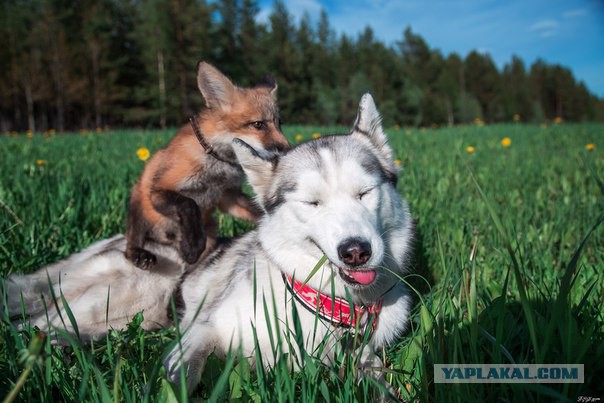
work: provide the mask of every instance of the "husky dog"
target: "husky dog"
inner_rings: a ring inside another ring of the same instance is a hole
[[[382,366],[374,351],[399,337],[406,327],[411,298],[401,278],[406,273],[413,237],[413,226],[406,203],[396,189],[397,169],[372,97],[367,93],[361,100],[357,117],[349,135],[323,137],[297,146],[269,158],[240,139],[233,140],[233,148],[264,213],[257,228],[217,250],[204,261],[189,270],[177,251],[155,243],[149,243],[158,258],[156,271],[132,270],[132,263],[124,257],[126,238],[119,236],[96,244],[66,260],[30,276],[14,277],[7,281],[9,312],[17,315],[23,305],[33,324],[43,328],[65,326],[72,332],[69,323],[61,323],[61,306],[48,301],[48,281],[52,283],[55,295],[63,294],[76,318],[81,336],[94,337],[104,334],[108,327],[122,327],[137,311],[144,310],[145,328],[170,325],[166,310],[174,290],[178,290],[185,309],[179,324],[183,333],[180,342],[168,355],[165,363],[170,379],[176,383],[184,373],[189,392],[199,382],[207,356],[213,352],[222,357],[230,351],[238,351],[244,357],[253,357],[259,348],[264,365],[270,366],[280,358],[272,346],[275,340],[294,349],[299,348],[293,328],[301,329],[305,351],[316,352],[322,342],[321,357],[326,363],[331,363],[340,336],[350,328],[366,331],[369,342],[359,353],[361,368]],[[46,304],[39,303],[39,294],[46,295]],[[271,314],[265,316],[263,304],[268,307]],[[49,310],[47,322],[43,306]]]

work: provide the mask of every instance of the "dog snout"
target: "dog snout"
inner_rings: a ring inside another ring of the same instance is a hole
[[[350,238],[340,244],[337,249],[339,258],[346,264],[350,266],[359,266],[366,263],[370,259],[372,252],[370,243],[361,239],[355,238]]]

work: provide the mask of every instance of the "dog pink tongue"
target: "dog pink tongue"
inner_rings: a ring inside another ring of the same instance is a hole
[[[376,272],[374,270],[360,271],[352,270],[348,270],[347,269],[346,274],[353,278],[359,283],[365,285],[367,285],[373,282],[376,276]]]

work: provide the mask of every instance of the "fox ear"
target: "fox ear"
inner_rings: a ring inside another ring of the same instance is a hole
[[[267,75],[264,80],[264,81],[270,89],[270,93],[272,97],[276,100],[277,98],[277,94],[278,86],[276,81],[271,75]]]
[[[392,150],[388,144],[388,140],[382,126],[382,120],[374,101],[370,93],[365,93],[362,97],[359,106],[357,116],[353,127],[351,131],[351,135],[359,135],[368,138],[372,143],[381,153],[384,158],[391,163],[393,162],[392,154]]]
[[[262,200],[267,193],[272,179],[274,166],[277,162],[277,156],[274,156],[269,159],[264,157],[250,145],[236,137],[232,142],[233,148],[238,160],[244,171],[253,190]]]
[[[236,91],[236,86],[220,71],[205,61],[201,61],[198,65],[197,81],[198,87],[204,98],[207,108],[213,108],[228,109]]]
[[[270,93],[275,100],[277,99],[277,94],[278,86],[275,80],[274,82],[273,80],[274,86],[271,88]]]
[[[268,89],[269,93],[275,101],[276,99],[277,101],[277,92],[278,86],[276,81],[273,76],[269,74],[264,77],[263,80],[258,83],[255,87],[264,87]]]

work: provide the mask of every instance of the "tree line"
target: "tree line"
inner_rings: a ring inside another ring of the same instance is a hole
[[[418,126],[466,123],[478,119],[489,122],[512,121],[542,122],[559,118],[569,121],[604,121],[604,101],[591,93],[583,82],[577,81],[568,68],[538,60],[529,67],[517,56],[499,70],[489,55],[473,51],[464,57],[454,53],[447,55],[429,46],[421,36],[406,28],[394,44],[386,44],[376,38],[370,26],[355,37],[335,33],[325,11],[315,23],[307,14],[296,21],[281,0],[275,2],[267,22],[258,22],[259,6],[255,0],[35,0],[0,0],[0,130],[62,131],[84,128],[127,127],[163,127],[181,124],[204,104],[196,86],[196,63],[202,59],[214,64],[241,85],[253,85],[270,72],[279,84],[279,103],[284,123],[349,124],[354,118],[361,93],[372,91],[387,124]]]

